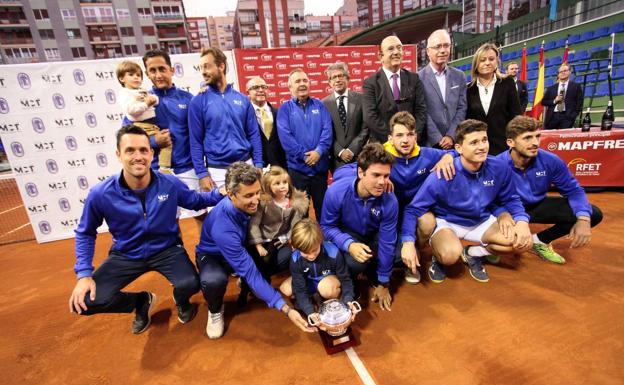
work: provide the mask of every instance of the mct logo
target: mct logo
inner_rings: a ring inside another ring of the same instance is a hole
[[[16,166],[11,169],[13,169],[13,173],[19,175],[27,175],[34,174],[35,172],[35,166],[33,165],[24,165],[22,166]]]
[[[47,160],[46,161],[46,167],[49,173],[54,174],[58,173],[59,169],[57,162],[53,159],[49,159]]]
[[[88,179],[84,176],[83,177],[82,175],[77,177],[77,184],[79,188],[83,190],[87,190],[89,187]]]
[[[27,208],[28,212],[32,214],[39,214],[48,212],[48,205],[46,204],[41,204],[39,205],[29,205]]]
[[[108,113],[107,112],[106,117],[109,122],[115,122],[123,120],[124,114],[120,113]]]
[[[60,118],[54,120],[55,124],[57,128],[68,128],[75,127],[75,123],[74,118]]]
[[[45,132],[45,125],[42,119],[37,117],[33,117],[31,121],[33,129],[35,132],[40,134]]]
[[[116,80],[115,74],[114,71],[95,71],[95,75],[98,80]]]
[[[68,212],[71,210],[71,206],[69,201],[68,199],[63,197],[64,198],[60,198],[58,202],[60,209],[64,212]]]
[[[25,184],[25,190],[28,196],[33,197],[39,196],[38,195],[38,189],[35,183],[29,182]]]
[[[9,105],[6,99],[2,98],[0,98],[0,113],[4,114],[8,114],[10,110]]]
[[[353,50],[352,52],[351,50],[351,57],[354,58],[359,58],[361,55],[362,54],[358,51]]]
[[[494,185],[494,181],[493,179],[491,180],[485,180],[483,181],[483,185],[487,187],[493,187]]]
[[[79,219],[77,218],[72,218],[70,219],[64,219],[60,221],[60,224],[65,228],[75,228],[79,223]]]
[[[38,142],[35,142],[34,145],[37,151],[51,151],[55,150],[55,148],[54,141],[42,141]]]
[[[65,101],[62,95],[58,93],[54,93],[56,94],[53,94],[52,98],[54,105],[57,109],[61,109],[65,108]]]
[[[66,136],[65,138],[65,142],[67,149],[71,151],[75,151],[78,147],[77,141],[75,137],[71,136]]]
[[[97,125],[97,120],[95,115],[91,112],[87,112],[85,115],[85,120],[88,126],[92,128],[96,127]]]
[[[45,74],[41,76],[41,77],[43,81],[49,84],[62,84],[62,78],[60,74]]]
[[[105,135],[100,135],[98,136],[90,136],[86,138],[88,143],[93,144],[105,144]]]
[[[262,77],[266,80],[270,80],[274,79],[274,74],[269,72],[265,72]]]
[[[98,153],[97,155],[96,153],[96,158],[97,164],[101,167],[105,167],[108,165],[108,161],[106,155],[103,153]]]
[[[47,221],[41,221],[38,223],[38,227],[41,233],[45,235],[49,234],[52,232],[52,228],[49,222]]]
[[[86,79],[84,73],[81,69],[75,69],[73,70],[73,74],[74,82],[78,85],[83,85],[86,83]]]
[[[10,144],[11,149],[14,156],[19,157],[23,157],[25,154],[24,148],[20,142],[15,141]]]
[[[367,66],[371,66],[373,64],[372,60],[368,59],[364,59],[362,62],[363,65]]]
[[[184,68],[182,64],[180,63],[174,63],[173,68],[175,77],[183,77],[184,75]]]
[[[116,102],[116,95],[115,91],[111,89],[107,89],[105,92],[105,98],[108,104],[115,104]]]
[[[67,159],[66,162],[69,167],[73,169],[78,168],[86,167],[86,159],[84,158],[76,158],[74,159]]]
[[[25,109],[35,109],[40,108],[42,107],[40,98],[21,98],[20,101],[21,106]]]
[[[18,73],[17,77],[18,83],[22,89],[30,89],[32,85],[29,75],[25,73]]]
[[[14,123],[0,123],[0,132],[7,133],[17,133],[22,132],[19,121]]]
[[[90,104],[95,103],[95,95],[93,94],[82,94],[80,95],[75,95],[74,97],[77,102],[81,104]]]
[[[67,190],[68,186],[68,185],[67,181],[60,181],[56,182],[50,182],[48,183],[48,187],[50,191],[56,191]]]

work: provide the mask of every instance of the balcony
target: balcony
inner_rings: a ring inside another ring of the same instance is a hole
[[[153,16],[155,23],[160,23],[175,22],[182,23],[184,22],[184,18],[182,14],[180,13],[154,13]]]
[[[116,23],[114,17],[110,16],[102,16],[98,17],[92,16],[85,16],[84,18],[86,26],[87,25],[101,25],[105,24],[110,25],[115,25]]]
[[[116,35],[96,35],[90,37],[90,42],[92,45],[113,44],[120,44],[120,38]]]
[[[80,0],[78,1],[82,4],[99,4],[108,5],[112,5],[112,1],[110,0]]]
[[[0,17],[0,28],[21,27],[25,28],[29,28],[29,25],[27,20],[26,19],[14,18],[5,18],[1,16]]]
[[[0,36],[0,43],[2,43],[2,45],[6,47],[11,46],[34,46],[34,42],[32,38],[28,38],[8,37],[4,37]]]
[[[0,0],[0,6],[5,7],[17,7],[21,8],[22,6],[21,1],[19,0]]]

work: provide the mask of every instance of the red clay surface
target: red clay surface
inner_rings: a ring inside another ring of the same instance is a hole
[[[368,304],[355,321],[354,331],[362,343],[355,350],[377,384],[550,384],[622,384],[624,371],[624,256],[622,251],[624,227],[624,194],[611,192],[589,195],[592,202],[602,208],[606,219],[595,231],[590,248],[567,250],[568,240],[555,243],[568,262],[564,267],[546,263],[531,254],[505,260],[500,266],[487,266],[491,281],[485,285],[472,280],[464,267],[457,265],[443,285],[424,282],[414,287],[403,284],[399,276],[394,276],[395,297],[392,312],[381,312],[376,304]],[[0,247],[0,360],[1,384],[356,384],[361,382],[345,353],[327,357],[317,335],[300,333],[282,314],[253,299],[244,311],[237,310],[234,302],[238,291],[232,278],[226,297],[226,334],[221,340],[210,340],[205,336],[206,306],[200,293],[192,299],[201,306],[199,316],[187,326],[178,324],[168,282],[156,273],[150,273],[131,285],[129,289],[154,291],[158,297],[152,324],[146,333],[136,336],[130,333],[131,314],[82,317],[69,313],[67,300],[75,282],[73,272],[73,239],[40,245],[33,241]],[[182,223],[187,248],[192,253],[198,234],[191,219]],[[109,234],[98,237],[96,266],[100,264],[110,245]]]

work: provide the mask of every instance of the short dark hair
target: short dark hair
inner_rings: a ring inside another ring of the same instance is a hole
[[[170,68],[172,66],[171,61],[169,54],[165,51],[163,50],[157,49],[155,50],[151,50],[146,52],[142,58],[145,68],[147,68],[147,64],[146,63],[148,59],[156,57],[163,57],[166,63]]]
[[[460,123],[457,127],[455,134],[455,140],[457,144],[462,144],[464,139],[466,135],[474,132],[487,131],[488,127],[486,123],[478,120],[472,119],[467,119]]]
[[[358,156],[357,163],[358,167],[362,169],[365,172],[371,165],[376,164],[390,165],[391,167],[395,162],[395,157],[388,153],[380,143],[370,143],[365,145],[362,150]]]
[[[240,188],[240,184],[251,185],[260,180],[260,175],[254,166],[241,161],[238,161],[228,166],[225,177],[225,186],[227,191],[236,194]]]
[[[514,139],[523,134],[527,132],[533,132],[537,131],[542,128],[542,123],[538,120],[531,117],[527,116],[518,115],[509,122],[506,127],[506,139]]]
[[[206,47],[204,48],[203,48],[200,54],[200,58],[206,55],[211,54],[214,58],[215,64],[219,67],[222,63],[224,66],[224,73],[227,73],[227,58],[221,49],[220,49],[216,47]]]
[[[117,150],[120,150],[120,142],[122,137],[127,134],[140,135],[141,135],[145,136],[148,140],[149,142],[149,137],[147,133],[141,128],[133,124],[129,124],[122,127],[117,131],[116,138],[116,146]]]
[[[410,131],[415,131],[416,122],[415,119],[411,113],[407,111],[399,111],[392,116],[390,120],[390,132],[392,135],[395,124],[399,124],[403,125]]]

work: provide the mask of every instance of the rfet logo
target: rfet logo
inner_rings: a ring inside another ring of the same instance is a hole
[[[295,60],[302,60],[304,59],[304,55],[301,53],[296,52],[292,54],[292,59]]]
[[[10,144],[11,149],[14,156],[15,155],[17,157],[23,157],[25,154],[24,149],[21,143],[16,141]]]
[[[73,70],[73,74],[74,82],[78,85],[83,85],[86,83],[86,79],[84,73],[81,69],[75,69]]]
[[[277,63],[276,65],[276,69],[281,70],[283,70],[287,68],[287,65],[284,63]]]
[[[35,183],[29,182],[25,184],[25,190],[28,196],[32,197],[36,197],[38,194],[38,189]]]
[[[42,119],[37,117],[35,117],[31,119],[32,126],[34,131],[40,134],[45,132],[45,126]]]
[[[306,67],[312,69],[318,68],[317,67],[317,63],[312,61],[308,61],[306,64]]]
[[[66,136],[65,138],[65,142],[67,149],[71,151],[75,151],[78,147],[77,141],[75,137],[71,136]]]
[[[368,59],[364,59],[362,62],[363,65],[367,66],[371,66],[373,64],[372,60]]]
[[[108,161],[106,155],[103,153],[100,153],[96,154],[96,160],[99,166],[101,167],[105,167],[108,165]]]
[[[49,222],[44,220],[45,221],[41,221],[38,223],[38,227],[41,233],[45,235],[50,234],[52,230],[52,228]]]
[[[352,52],[351,50],[350,56],[353,58],[359,58],[361,55],[362,54],[358,51],[353,50]]]
[[[89,187],[88,179],[84,176],[83,177],[82,175],[77,177],[77,184],[79,188],[83,190],[87,190]]]
[[[29,75],[25,74],[27,73],[18,73],[17,77],[18,83],[22,89],[30,89],[32,85]]]
[[[57,109],[61,109],[65,108],[65,101],[62,95],[58,93],[56,93],[52,95],[52,98],[54,105]]]
[[[576,158],[571,160],[568,164],[568,168],[571,168],[575,175],[580,176],[596,176],[600,175],[600,169],[603,163],[589,163],[586,159],[580,158]]]
[[[8,102],[4,98],[0,98],[0,113],[4,114],[8,114],[9,112],[10,111]]]
[[[355,75],[361,75],[362,72],[360,68],[358,67],[354,68],[352,68],[352,74]]]
[[[175,77],[183,77],[184,75],[184,68],[182,64],[178,62],[179,63],[174,63],[173,68]]]
[[[97,120],[95,115],[91,112],[87,112],[85,115],[85,120],[88,126],[92,128],[96,127],[97,125]]]
[[[274,74],[269,72],[265,72],[262,77],[263,77],[264,80],[270,80],[274,79]]]
[[[264,61],[271,61],[273,58],[273,56],[269,54],[262,54],[261,56],[261,60]]]
[[[116,102],[116,96],[115,91],[111,89],[107,89],[105,92],[105,98],[108,104],[115,104]]]
[[[57,162],[53,159],[49,159],[47,160],[46,161],[46,167],[49,173],[54,174],[58,173],[59,170]]]
[[[323,58],[326,59],[332,59],[333,57],[332,53],[328,52],[323,52],[322,55]]]
[[[254,71],[255,67],[253,65],[249,64],[244,64],[243,68],[245,69],[243,70],[250,71]]]

